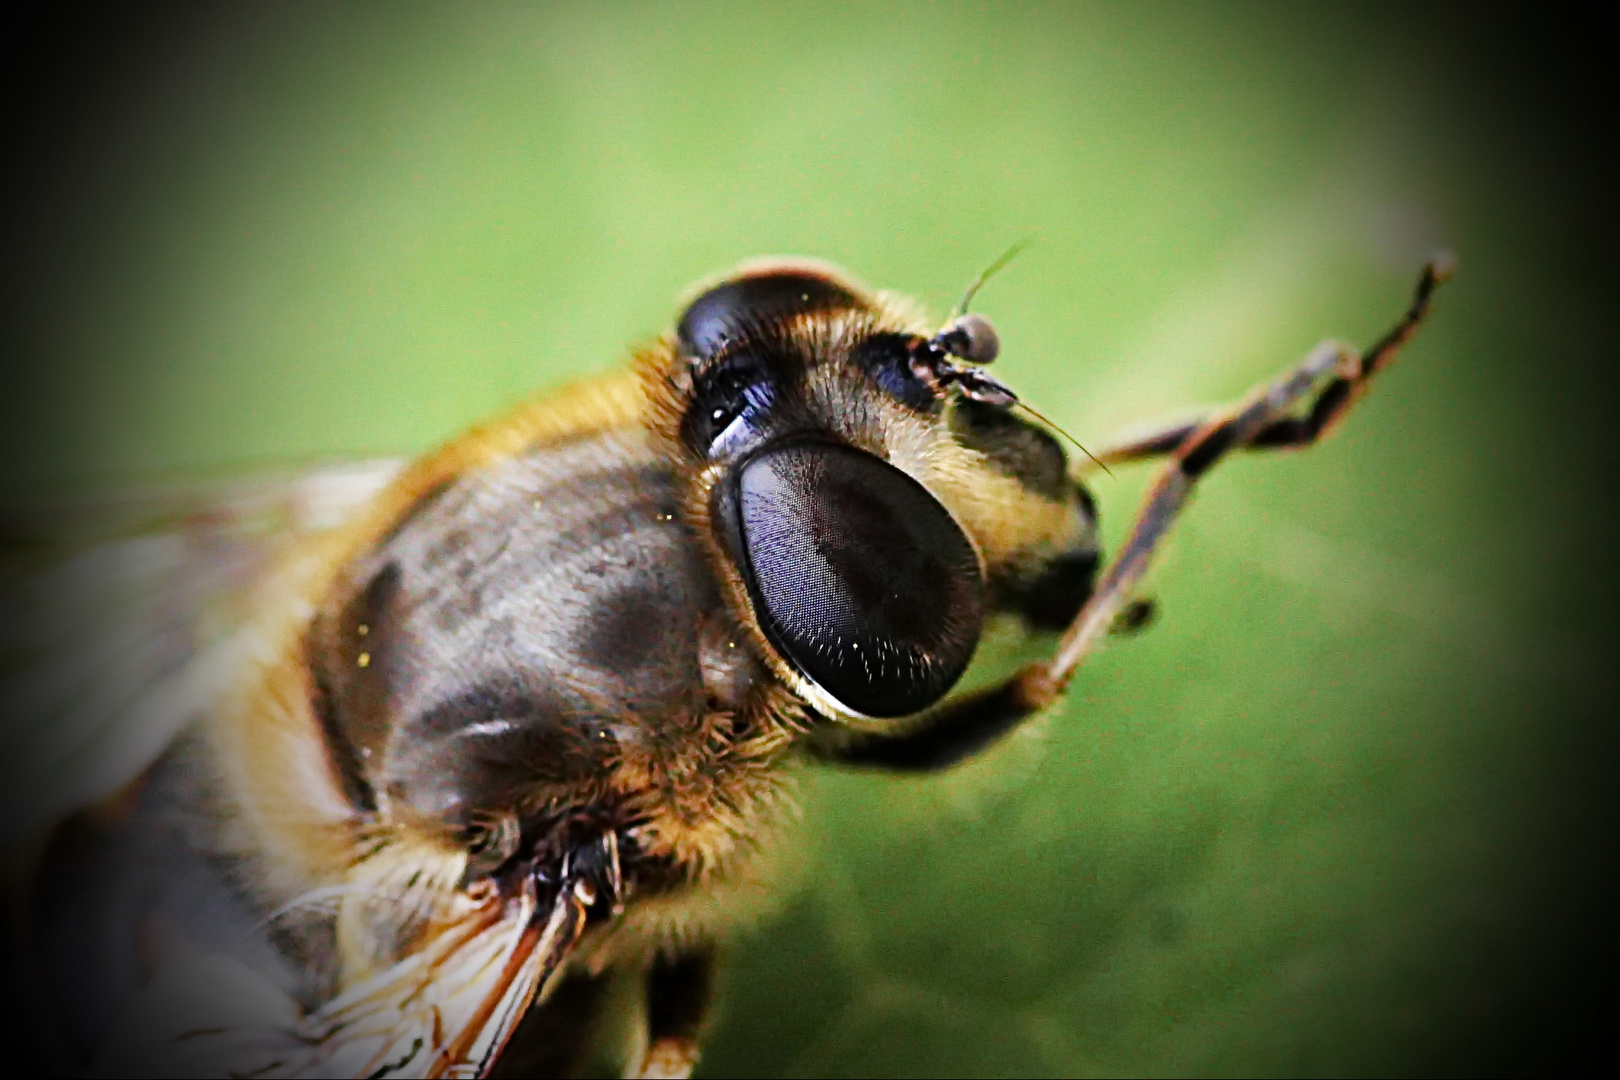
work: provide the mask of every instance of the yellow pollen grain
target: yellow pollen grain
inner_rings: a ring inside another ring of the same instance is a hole
[[[357,666],[361,668],[367,668],[371,660],[371,654],[368,652],[361,652],[357,658]]]

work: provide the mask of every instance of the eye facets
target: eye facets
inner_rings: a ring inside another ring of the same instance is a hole
[[[899,717],[919,711],[940,699],[957,681],[976,648],[983,612],[983,585],[975,551],[946,509],[913,478],[874,456],[838,444],[799,440],[770,447],[748,461],[737,475],[735,505],[744,573],[763,629],[779,651],[801,673],[851,711],[871,717]]]

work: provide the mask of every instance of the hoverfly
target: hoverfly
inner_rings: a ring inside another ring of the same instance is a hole
[[[98,572],[156,558],[172,583],[134,604],[141,633],[58,673],[86,701],[35,740],[66,760],[95,737],[112,746],[73,788],[42,769],[64,814],[31,866],[18,976],[69,1068],[107,1074],[404,1077],[528,1075],[566,1072],[580,1064],[609,982],[632,983],[640,1020],[622,1064],[632,1076],[686,1076],[696,1063],[716,943],[766,885],[793,770],[819,763],[912,772],[949,768],[1059,700],[1086,654],[1135,610],[1135,587],[1200,477],[1234,450],[1306,447],[1331,430],[1419,326],[1445,265],[1429,265],[1403,318],[1365,353],[1330,342],[1237,404],[1099,452],[1096,465],[1164,459],[1132,531],[1104,569],[1093,502],[1059,440],[988,369],[1000,350],[991,322],[963,309],[937,329],[907,301],[868,289],[823,263],[786,260],[748,264],[694,295],[670,333],[641,351],[626,373],[553,391],[404,468],[380,466],[241,496],[284,539],[272,546],[200,527],[208,551],[123,545],[93,551],[60,580],[94,595]],[[973,693],[956,690],[992,615],[1060,635],[1049,657]],[[48,698],[48,684],[28,684],[10,706]]]

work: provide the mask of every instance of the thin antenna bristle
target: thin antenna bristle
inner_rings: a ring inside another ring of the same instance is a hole
[[[1064,429],[1021,400],[1017,400],[1014,405],[1023,409],[1039,421],[1060,434],[1080,450],[1106,474],[1111,477],[1114,475],[1107,465]]]
[[[968,287],[947,321],[953,320],[967,312],[969,305],[979,289],[984,285],[987,280],[1006,266],[1014,258],[1033,243],[1035,236],[1031,235],[1016,242],[1012,245],[987,267],[980,272]]]

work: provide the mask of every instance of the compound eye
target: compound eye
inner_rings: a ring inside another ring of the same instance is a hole
[[[906,716],[934,704],[956,683],[975,651],[983,617],[984,585],[975,550],[948,511],[916,480],[879,458],[846,446],[814,440],[774,444],[750,459],[736,474],[733,506],[734,546],[760,622],[772,644],[801,674],[851,712],[878,719]]]
[[[863,307],[863,302],[841,284],[817,272],[801,268],[785,267],[743,275],[714,287],[693,301],[679,320],[677,334],[683,354],[695,359],[709,359],[729,346],[746,339],[778,321],[809,312]]]

